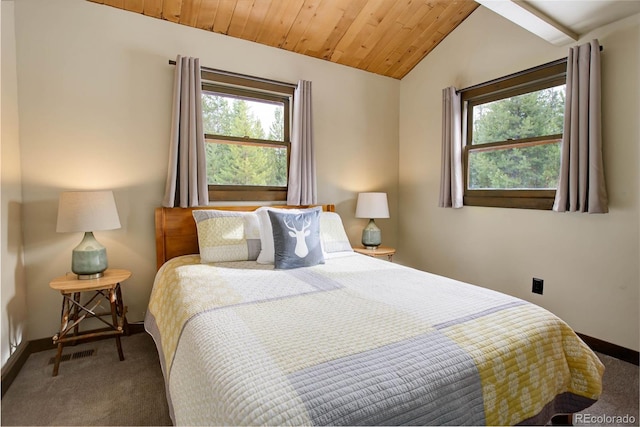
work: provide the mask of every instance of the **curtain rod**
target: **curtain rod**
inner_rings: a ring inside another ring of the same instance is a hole
[[[261,78],[253,76],[232,72],[216,69],[201,66],[200,69],[203,71],[210,72],[227,76],[247,79],[259,82],[282,86],[290,88],[297,88],[296,84]],[[176,65],[176,60],[170,60],[167,62],[171,65]]]
[[[521,71],[505,76],[501,77],[465,88],[455,91],[458,93],[466,92],[472,90],[478,89],[487,86],[528,73],[539,70],[544,69],[556,65],[560,64],[567,61],[567,57],[553,61]],[[600,45],[598,50],[603,51],[603,46]]]

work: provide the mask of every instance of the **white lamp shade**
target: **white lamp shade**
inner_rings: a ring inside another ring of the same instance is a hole
[[[90,232],[100,230],[108,230],[117,229],[121,227],[117,210],[112,190],[106,191],[78,191],[64,192],[60,194],[58,212],[56,232]]]
[[[358,193],[356,212],[355,216],[358,218],[389,218],[389,213],[387,197],[387,193],[375,192]]]

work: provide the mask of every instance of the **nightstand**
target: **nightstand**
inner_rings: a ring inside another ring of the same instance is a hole
[[[124,360],[120,338],[127,328],[126,315],[127,307],[123,305],[121,289],[121,284],[131,276],[131,271],[119,269],[107,269],[102,277],[94,279],[80,280],[75,274],[69,273],[54,279],[48,284],[52,289],[60,291],[63,297],[60,330],[53,338],[53,343],[57,345],[57,353],[53,370],[53,376],[57,376],[64,343],[74,342],[107,336],[115,337],[120,361]],[[89,318],[95,318],[105,324],[106,328],[91,330],[80,332],[79,325],[82,321]],[[81,300],[81,293],[89,293],[89,299],[83,302]],[[108,310],[100,306],[104,301],[110,306]],[[108,321],[102,318],[110,315]]]
[[[396,253],[396,249],[394,248],[383,246],[379,246],[374,249],[368,249],[364,247],[358,247],[352,248],[355,252],[369,256],[375,257],[382,256],[387,256],[388,261],[392,261],[392,256]]]

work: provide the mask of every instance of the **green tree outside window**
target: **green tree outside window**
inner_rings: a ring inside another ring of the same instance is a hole
[[[206,144],[208,184],[213,185],[268,186],[287,186],[287,150],[285,146],[259,141],[284,141],[283,106],[257,100],[248,100],[237,97],[211,93],[203,93],[203,124],[205,135],[243,138],[247,141],[238,140],[208,139]],[[263,120],[270,120],[266,128],[263,125]],[[260,110],[260,118],[256,112]]]
[[[473,146],[512,141],[562,134],[565,97],[564,85],[473,106]],[[485,150],[470,150],[469,154],[468,189],[556,189],[560,162],[560,146],[558,140],[551,137],[549,141],[540,140],[534,144],[496,146]]]

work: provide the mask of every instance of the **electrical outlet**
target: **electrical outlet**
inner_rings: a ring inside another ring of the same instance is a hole
[[[543,279],[535,278],[533,278],[532,283],[532,292],[535,293],[543,295],[543,283],[544,283]]]

